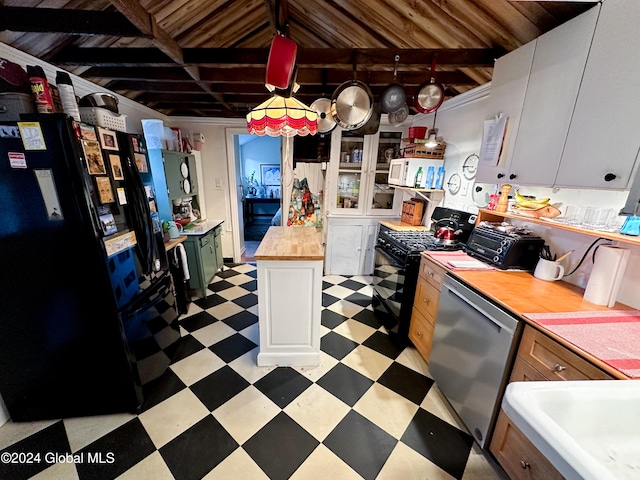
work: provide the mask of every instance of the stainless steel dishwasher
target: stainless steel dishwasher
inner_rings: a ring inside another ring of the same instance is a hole
[[[447,274],[443,279],[429,368],[432,377],[481,447],[485,446],[490,434],[508,378],[522,328],[519,320],[469,287]]]

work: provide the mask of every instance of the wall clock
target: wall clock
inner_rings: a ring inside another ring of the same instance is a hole
[[[477,154],[472,154],[467,157],[464,161],[462,167],[463,175],[466,179],[470,180],[474,178],[477,172],[479,158]]]
[[[456,194],[460,190],[461,184],[461,177],[457,173],[453,173],[455,174],[452,174],[447,183],[448,189],[451,194]]]

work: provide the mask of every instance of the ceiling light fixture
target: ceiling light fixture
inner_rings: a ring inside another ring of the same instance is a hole
[[[434,127],[436,126],[437,109],[434,114],[434,118],[433,127],[429,131],[427,136],[427,140],[425,143],[425,147],[430,148],[434,148],[444,143],[443,137],[437,137],[438,129]]]
[[[250,111],[246,117],[249,134],[291,137],[297,135],[304,136],[317,134],[317,112],[291,96],[285,97],[275,94],[274,95]]]

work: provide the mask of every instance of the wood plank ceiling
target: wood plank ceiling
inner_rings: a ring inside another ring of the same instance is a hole
[[[429,80],[432,60],[437,52],[435,80],[444,85],[447,99],[491,80],[494,59],[530,41],[592,7],[594,2],[507,0],[0,0],[0,41],[105,87],[167,115],[190,115],[216,117],[240,117],[269,96],[264,84],[270,45],[277,30],[298,43],[297,79],[301,87],[295,96],[308,105],[321,96],[330,97],[339,85],[356,77],[369,85],[376,100],[393,79],[394,57],[399,54],[397,80],[403,84],[409,106],[419,85]]]

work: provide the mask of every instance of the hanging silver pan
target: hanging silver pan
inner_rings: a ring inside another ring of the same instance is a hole
[[[311,109],[316,111],[318,116],[318,133],[322,134],[330,132],[335,128],[337,124],[334,120],[331,114],[331,99],[322,97],[314,101],[310,106]]]
[[[397,80],[397,72],[399,59],[399,55],[395,55],[395,65],[394,69],[393,82],[385,88],[380,97],[380,102],[383,112],[390,114],[401,109],[406,102],[406,94],[402,85]]]
[[[346,130],[353,130],[359,128],[365,124],[371,116],[373,111],[373,96],[368,86],[363,82],[356,80],[356,65],[354,60],[353,80],[345,82],[338,87],[332,96],[331,105],[331,113],[336,123]]]
[[[417,111],[421,113],[430,113],[438,109],[443,102],[445,95],[443,85],[435,83],[436,58],[437,54],[434,54],[432,61],[430,79],[429,81],[424,83],[419,86],[413,98],[413,104]]]

